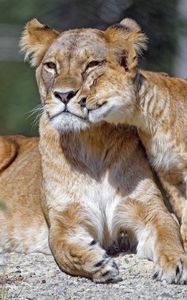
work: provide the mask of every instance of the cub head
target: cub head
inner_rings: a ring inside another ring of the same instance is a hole
[[[77,94],[74,100],[81,104],[83,114],[86,114],[90,122],[94,122],[105,121],[113,123],[118,123],[126,121],[128,123],[132,124],[133,117],[136,117],[136,105],[137,93],[143,79],[143,75],[139,71],[137,67],[139,53],[146,48],[146,38],[135,21],[125,19],[119,24],[108,28],[106,34],[110,43],[111,51],[106,56],[106,61],[97,77],[90,76],[93,74],[88,74],[80,90]]]
[[[145,46],[146,38],[136,23],[129,19],[125,19],[119,24],[109,27],[106,31],[102,31],[95,29],[79,29],[69,30],[61,33],[40,23],[35,19],[27,23],[20,42],[21,49],[25,54],[26,59],[30,59],[30,64],[36,68],[36,77],[43,108],[43,112],[51,126],[59,131],[73,131],[87,128],[89,124],[86,120],[87,113],[82,109],[84,101],[75,101],[82,91],[82,86],[86,87],[86,82],[91,82],[89,89],[95,86],[107,73],[106,71],[111,62],[116,64],[133,78],[136,74],[137,58],[137,53],[141,51]]]

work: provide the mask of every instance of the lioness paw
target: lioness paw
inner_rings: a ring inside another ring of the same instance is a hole
[[[94,282],[99,283],[117,282],[121,280],[120,276],[119,278],[119,273],[118,268],[116,264],[112,258],[110,258],[104,249],[100,247],[99,243],[94,240],[89,244],[89,248],[85,258],[85,264],[83,268],[89,276]]]
[[[182,275],[180,279],[180,284],[187,284],[187,255],[186,253],[182,255],[181,258],[183,269]]]
[[[184,249],[187,254],[187,224],[186,223],[182,223],[180,230],[183,244]]]
[[[153,278],[157,280],[166,282],[172,284],[170,283],[181,284],[187,284],[187,255],[183,254],[179,255],[175,255],[171,256],[163,255],[158,259],[155,265],[154,270]]]
[[[95,271],[92,278],[94,282],[98,283],[102,283],[117,282],[121,280],[120,276],[119,278],[119,273],[118,268],[116,264],[113,259],[112,259],[107,256],[103,259],[100,261],[99,261],[94,265]]]

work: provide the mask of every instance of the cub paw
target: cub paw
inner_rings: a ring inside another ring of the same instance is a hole
[[[163,255],[159,258],[155,264],[153,278],[160,281],[164,281],[171,284],[171,283],[180,284],[187,284],[187,256],[184,254],[180,254],[182,255],[177,255],[173,256]]]

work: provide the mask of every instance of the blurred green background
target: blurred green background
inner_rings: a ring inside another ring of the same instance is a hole
[[[140,24],[143,30],[149,36],[149,49],[144,55],[141,61],[141,66],[147,69],[167,72],[171,74],[176,74],[181,61],[176,63],[176,58],[180,55],[179,51],[181,46],[186,49],[184,44],[185,38],[186,21],[184,12],[186,7],[187,1],[183,0],[120,0],[55,0],[51,1],[37,0],[0,0],[0,135],[15,134],[36,135],[38,131],[37,124],[34,123],[35,116],[30,116],[29,112],[38,105],[40,101],[35,81],[34,70],[30,68],[28,64],[24,63],[18,47],[19,38],[24,25],[29,19],[36,17],[41,22],[62,31],[70,28],[85,27],[95,27],[100,29],[104,29],[109,25],[117,22],[126,17],[132,17]],[[184,35],[184,39],[180,37]]]

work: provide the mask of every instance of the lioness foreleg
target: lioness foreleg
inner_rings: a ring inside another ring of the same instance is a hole
[[[168,212],[164,206],[159,196],[154,195],[152,195],[152,199],[148,199],[148,196],[146,202],[140,202],[139,200],[128,198],[121,202],[116,211],[115,222],[122,228],[134,231],[137,241],[137,255],[151,260],[154,262],[154,273],[153,277],[158,280],[173,283],[187,284],[187,257],[183,249],[180,237],[179,225]]]
[[[107,255],[105,250],[100,245],[91,232],[90,227],[88,228],[85,222],[81,217],[80,207],[75,205],[70,205],[65,211],[58,213],[55,212],[51,214],[49,234],[49,239],[50,247],[57,263],[62,270],[72,275],[81,276],[91,278],[95,282],[101,283],[119,281],[117,264]]]

